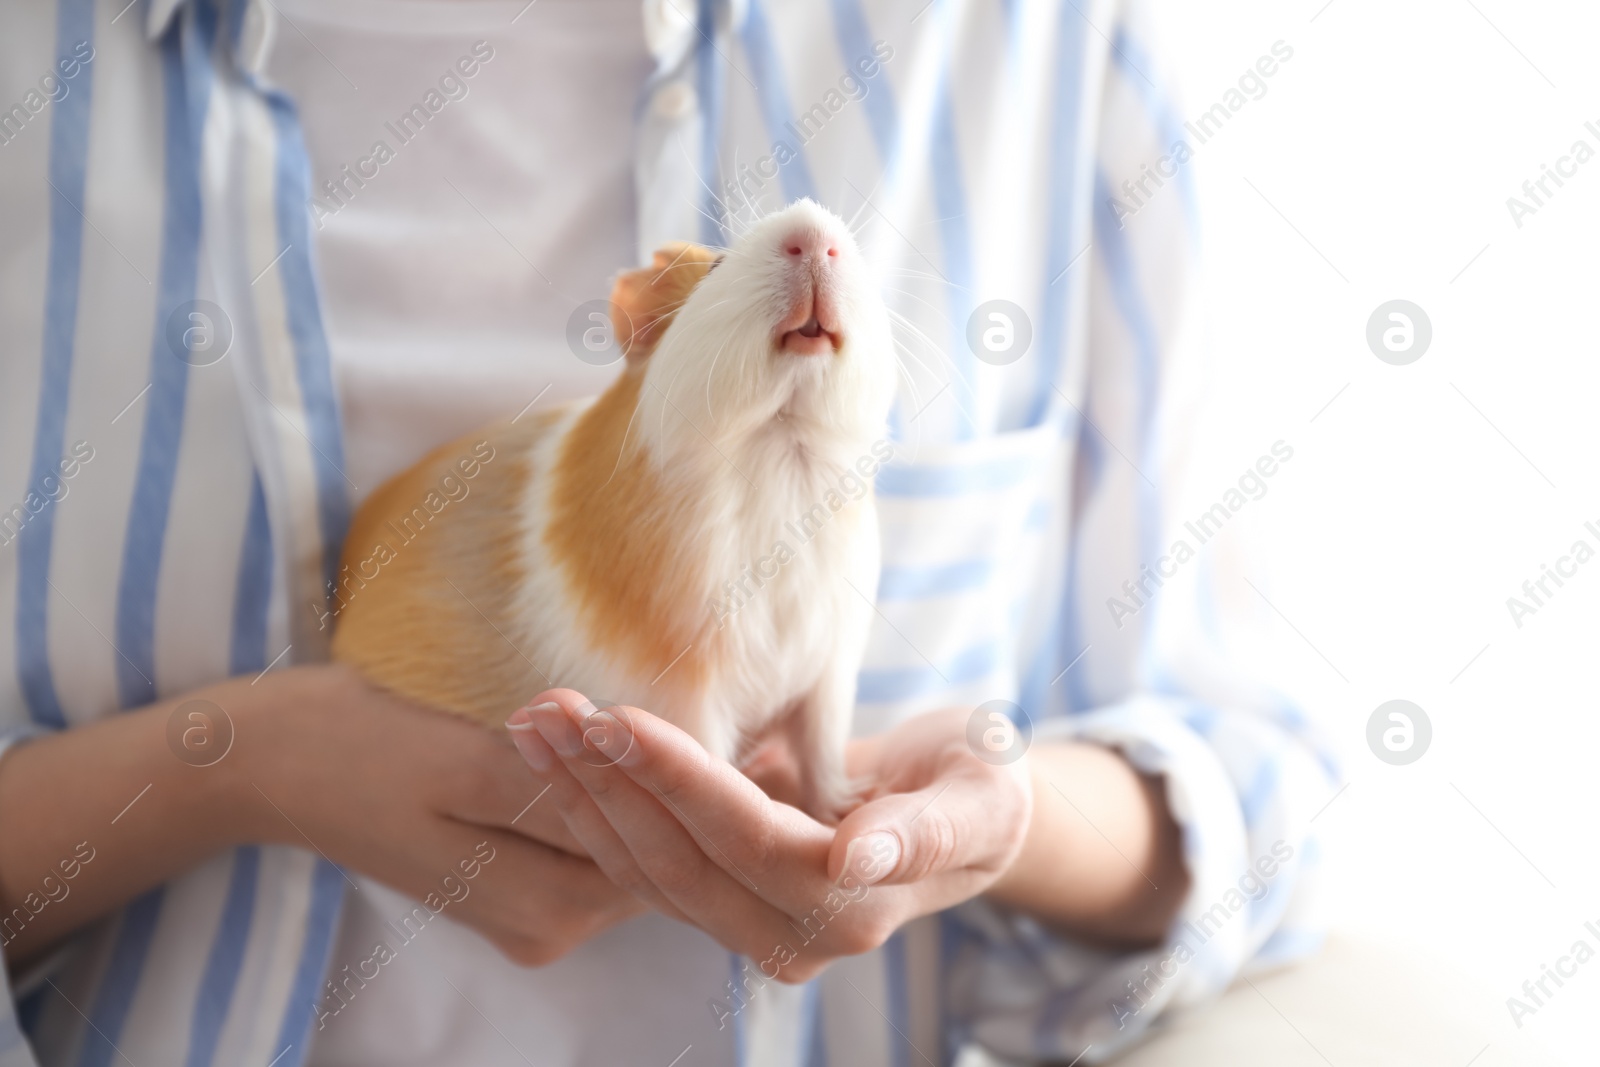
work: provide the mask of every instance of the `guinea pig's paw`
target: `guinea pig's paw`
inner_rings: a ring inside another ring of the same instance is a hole
[[[842,772],[818,767],[807,767],[802,773],[800,808],[825,825],[838,825],[844,817],[868,800],[871,790],[868,781],[851,779]]]

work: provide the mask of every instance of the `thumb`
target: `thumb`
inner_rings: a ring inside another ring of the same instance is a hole
[[[835,883],[850,878],[865,885],[910,883],[967,863],[968,836],[960,831],[966,821],[952,814],[950,794],[958,792],[947,783],[916,792],[890,795],[869,802],[849,814],[840,825],[830,850],[828,871]]]

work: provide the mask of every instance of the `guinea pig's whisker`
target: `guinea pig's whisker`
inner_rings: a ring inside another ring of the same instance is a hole
[[[948,286],[965,290],[965,287],[956,286],[947,279],[932,273],[917,270],[913,268],[901,266],[885,267],[885,274],[897,274],[929,281]]]
[[[903,342],[895,338],[892,343],[908,359],[918,367],[929,379],[937,379],[938,375],[925,363]],[[896,357],[902,367],[906,366],[905,362],[897,355]]]
[[[887,170],[879,174],[878,180],[869,192],[863,196],[862,201],[846,225],[853,238],[859,233],[856,226],[857,221],[861,219],[863,213],[871,204],[871,199],[878,191],[887,177]],[[866,223],[862,221],[863,229]]]
[[[612,481],[620,467],[626,452],[627,441],[633,425],[639,414],[642,404],[636,403],[634,409],[626,426],[619,448],[618,456],[612,472],[600,487],[602,489]]]
[[[717,363],[726,347],[729,340],[725,339],[715,354],[707,372],[705,386],[706,407],[708,415],[715,425],[717,420],[712,404],[711,387]]]
[[[958,377],[951,371],[943,379],[936,373],[922,364],[909,349],[904,349],[907,355],[921,367],[930,381],[939,383],[939,393],[956,383]],[[951,393],[955,403],[966,419],[976,425],[973,414],[965,407],[959,389]],[[896,360],[909,379],[914,377],[904,362]],[[904,348],[900,341],[894,343]],[[916,410],[921,411],[920,402]],[[915,395],[915,387],[912,390]],[[930,402],[934,398],[930,396]]]
[[[677,311],[688,301],[688,296],[682,298],[664,305],[660,308],[658,314],[664,314]]]
[[[725,230],[737,236],[728,220],[730,216],[727,205],[707,182],[689,156],[683,140],[679,138],[678,145],[685,162],[700,184],[710,196],[712,202],[718,205],[726,217],[718,220],[698,204],[694,205],[697,211],[709,220],[720,231]]]
[[[896,368],[898,373],[904,380],[906,392],[911,399],[913,411],[920,411],[922,406],[916,379],[902,359],[897,354],[896,359]]]
[[[904,329],[909,335],[922,342],[941,357],[947,358],[947,353],[945,347],[935,342],[908,316],[891,308],[886,308],[892,325],[897,325]]]
[[[954,325],[947,312],[931,302],[907,290],[892,286],[885,285],[881,287],[886,291],[900,294],[925,306],[936,315],[943,318],[946,326],[950,327]]]
[[[898,325],[912,337],[922,342],[927,346],[931,353],[942,366],[949,368],[953,365],[945,348],[935,342],[908,318],[892,309],[887,310],[893,324]]]
[[[732,228],[727,225],[726,218],[720,219],[712,215],[702,207],[696,205],[695,210],[713,224],[720,231],[727,228],[732,233]],[[733,235],[737,238],[737,233]]]

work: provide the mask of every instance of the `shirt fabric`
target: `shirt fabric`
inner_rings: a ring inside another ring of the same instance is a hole
[[[284,19],[267,58],[265,76],[297,101],[312,174],[312,236],[346,447],[346,470],[356,501],[435,447],[502,415],[509,396],[549,403],[597,394],[617,371],[571,358],[564,336],[576,293],[584,300],[607,295],[612,274],[634,259],[633,139],[637,99],[653,67],[637,0],[543,0],[517,17],[527,0],[273,0]]]
[[[1303,955],[1317,944],[1315,815],[1338,778],[1327,749],[1297,710],[1229,665],[1229,639],[1205,548],[1130,616],[1111,608],[1172,543],[1185,399],[1165,389],[1186,350],[1179,321],[1194,228],[1185,177],[1127,218],[1112,193],[1182,136],[1150,59],[1137,7],[1117,2],[852,0],[644,0],[640,25],[654,65],[634,115],[635,260],[670,238],[723,244],[757,212],[809,194],[855,222],[901,322],[902,390],[892,421],[896,458],[877,477],[885,562],[874,629],[858,684],[858,734],[935,707],[1013,701],[1039,739],[1076,737],[1110,745],[1165,782],[1192,886],[1164,945],[1145,952],[1095,952],[980,899],[909,924],[879,950],[842,961],[801,988],[764,983],[697,931],[645,915],[540,972],[539,1037],[484,1062],[945,1065],[984,1049],[1005,1059],[1101,1062],[1168,1011],[1205,1003],[1242,971]],[[326,656],[318,619],[353,497],[313,253],[316,189],[293,100],[262,78],[274,34],[296,32],[265,0],[140,0],[122,12],[84,0],[36,1],[0,10],[0,103],[22,101],[0,128],[4,358],[0,373],[0,720],[11,739],[83,723],[227,676]],[[289,1067],[309,1062],[323,1017],[347,881],[329,861],[292,848],[236,848],[136,900],[9,991],[0,1014],[0,1066],[171,1062]],[[1016,304],[1030,341],[1021,358],[998,364],[975,358],[968,323],[992,299]],[[455,1063],[450,1020],[495,1028],[508,1020],[443,1014],[393,1062]],[[398,950],[428,960],[430,930]],[[533,23],[536,6],[511,15],[504,36]]]

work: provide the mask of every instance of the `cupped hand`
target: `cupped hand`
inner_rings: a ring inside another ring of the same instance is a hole
[[[552,961],[595,934],[645,909],[589,859],[545,794],[547,783],[531,775],[503,734],[435,711],[419,708],[367,684],[347,667],[324,667],[270,675],[277,697],[255,714],[237,715],[234,772],[240,810],[247,813],[243,837],[306,847],[422,902],[446,900],[447,914],[479,931],[516,962],[534,966]]]
[[[910,719],[886,734],[851,745],[849,770],[866,784],[865,801],[833,828],[770,796],[732,765],[713,759],[688,733],[635,708],[596,709],[578,692],[557,689],[542,694],[508,722],[517,748],[537,776],[550,784],[549,797],[573,834],[610,880],[666,914],[693,923],[728,948],[752,958],[769,978],[804,982],[835,958],[875,949],[905,922],[981,894],[1006,872],[1022,846],[1031,815],[1032,792],[1023,761],[998,767],[975,758],[966,745],[966,712],[936,712]]]

